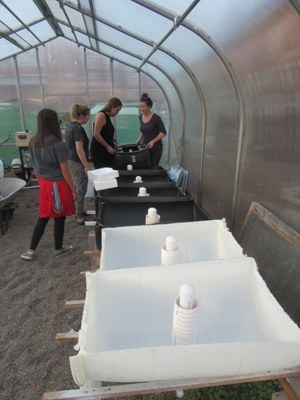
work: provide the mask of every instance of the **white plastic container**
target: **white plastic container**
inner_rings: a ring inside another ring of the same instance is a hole
[[[77,349],[79,354],[70,358],[72,374],[76,384],[82,387],[92,384],[101,386],[101,381],[120,382],[137,382],[233,376],[248,374],[270,373],[286,368],[292,368],[299,365],[300,353],[300,330],[284,311],[269,290],[259,274],[254,259],[247,257],[175,265],[169,268],[158,266],[101,271],[86,273],[87,289]],[[199,306],[197,324],[196,343],[189,345],[172,345],[172,323],[174,300],[178,295],[178,287],[187,282],[192,282],[197,294]]]
[[[93,181],[93,184],[94,188],[96,191],[103,190],[116,187],[118,186],[117,180],[115,179],[108,179],[110,180],[106,180],[102,181],[98,180]]]
[[[165,241],[166,237],[171,235],[175,237],[180,246],[178,248],[178,263],[192,262],[208,260],[214,260],[231,258],[243,256],[243,250],[226,226],[225,220],[211,220],[209,221],[201,221],[177,223],[117,227],[113,228],[104,228],[102,231],[102,246],[100,266],[102,270],[139,267],[146,266],[161,265],[161,246]],[[117,247],[118,252],[114,251]]]
[[[113,179],[119,177],[119,171],[108,167],[104,167],[106,168],[101,168],[88,171],[88,176],[89,180],[93,181],[105,181]]]

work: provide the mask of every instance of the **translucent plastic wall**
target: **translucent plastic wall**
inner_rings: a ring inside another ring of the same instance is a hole
[[[0,157],[5,164],[9,164],[15,157],[19,158],[19,152],[15,145],[15,132],[25,130],[35,132],[36,126],[36,116],[39,110],[45,107],[53,109],[59,114],[62,130],[70,120],[69,113],[71,106],[75,103],[88,105],[91,110],[91,117],[85,128],[91,138],[92,132],[92,124],[94,116],[105,104],[110,97],[115,96],[120,98],[123,103],[123,108],[119,115],[113,121],[116,128],[117,140],[120,144],[134,142],[139,135],[138,105],[141,91],[148,92],[154,103],[153,110],[161,115],[168,128],[169,122],[169,113],[165,96],[155,81],[142,73],[140,78],[136,70],[123,64],[96,53],[77,46],[64,38],[59,38],[37,49],[22,53],[15,57],[0,62],[0,114],[1,118],[0,135],[0,142],[10,135],[10,139],[0,147]],[[167,164],[168,154],[168,139],[164,143],[164,163]]]
[[[210,48],[202,40],[198,40],[197,56],[189,59],[204,92],[207,115],[207,123],[201,201],[202,207],[215,216],[225,216],[233,226],[234,232],[238,232],[252,201],[259,202],[290,225],[299,231],[300,227],[300,190],[299,186],[300,166],[299,160],[300,150],[300,77],[299,52],[300,22],[299,15],[291,3],[284,1],[259,0],[248,2],[234,0],[230,2],[220,0],[213,2],[201,1],[188,16],[188,21],[200,27]]]
[[[0,118],[1,122],[0,141],[6,140],[8,135],[13,134],[22,127],[20,111],[19,97],[15,80],[15,71],[13,59],[9,59],[0,63]],[[2,159],[4,163],[9,162],[18,155],[18,149],[13,145],[8,144],[15,141],[12,139],[0,146],[0,159]]]
[[[259,202],[296,230],[300,230],[300,194],[299,179],[300,165],[299,161],[300,147],[299,123],[300,83],[299,48],[300,27],[299,14],[289,1],[254,1],[247,3],[237,0],[228,1],[218,0],[214,2],[203,0],[192,10],[183,23],[164,43],[165,48],[177,54],[184,62],[199,86],[198,96],[191,90],[187,80],[183,81],[183,73],[176,69],[172,77],[175,82],[181,82],[181,97],[184,101],[184,140],[182,165],[189,170],[188,190],[193,194],[204,211],[211,217],[225,217],[237,237],[252,201]],[[173,98],[170,107],[173,111]]]

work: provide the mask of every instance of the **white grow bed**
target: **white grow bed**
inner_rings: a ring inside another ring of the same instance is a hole
[[[209,261],[161,267],[120,269],[86,274],[87,284],[87,292],[78,344],[79,354],[70,358],[71,369],[75,383],[82,387],[98,387],[101,381],[122,382],[134,382],[209,377],[232,376],[278,370],[297,366],[300,362],[300,330],[282,309],[270,292],[258,272],[254,259],[245,257],[232,259]],[[198,329],[196,344],[185,346],[171,346],[173,308],[174,300],[178,295],[179,288],[182,283],[191,283],[195,287],[199,304]]]
[[[104,270],[122,268],[150,266],[161,264],[161,247],[165,242],[166,237],[170,235],[176,237],[178,248],[176,259],[178,263],[182,263],[240,257],[244,255],[242,249],[226,226],[225,219],[217,220],[151,225],[110,228],[104,228],[102,231],[102,247],[100,263],[100,268]]]

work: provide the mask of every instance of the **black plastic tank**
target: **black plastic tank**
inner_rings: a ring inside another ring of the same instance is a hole
[[[168,223],[183,222],[188,222],[195,221],[195,208],[194,201],[188,196],[177,197],[169,196],[159,196],[135,198],[127,196],[103,196],[99,202],[97,216],[97,223],[95,227],[96,241],[97,248],[101,250],[102,228],[107,227],[132,226],[137,225],[145,225],[146,214],[148,213],[148,209],[152,207],[156,208],[157,212],[160,216],[160,223],[164,224]]]
[[[144,168],[151,167],[151,163],[150,154],[148,149],[146,145],[128,144],[124,144],[116,148],[115,155],[115,167],[118,169],[126,169],[128,164],[133,165],[133,168]]]

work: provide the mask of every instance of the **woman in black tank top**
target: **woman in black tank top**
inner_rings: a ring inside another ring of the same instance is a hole
[[[115,150],[114,139],[114,132],[115,130],[110,118],[116,116],[122,108],[122,103],[120,99],[116,98],[111,98],[102,110],[97,113],[93,125],[93,137],[91,143],[90,152],[93,164],[96,169],[106,167],[114,167],[114,154]]]

